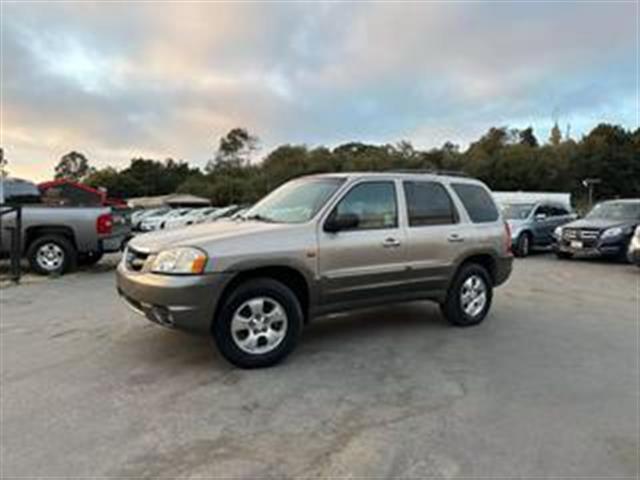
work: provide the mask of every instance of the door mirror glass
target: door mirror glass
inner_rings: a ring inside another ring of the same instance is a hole
[[[331,233],[336,233],[343,230],[349,230],[357,228],[359,224],[359,218],[357,215],[350,213],[344,213],[336,215],[331,215],[325,223],[324,228],[325,231]]]

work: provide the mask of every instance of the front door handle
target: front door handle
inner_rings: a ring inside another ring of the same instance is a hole
[[[383,241],[382,246],[385,248],[392,248],[399,247],[400,245],[400,241],[392,237],[388,237]]]
[[[453,233],[447,237],[447,240],[450,242],[456,243],[457,242],[464,242],[464,238],[459,235],[460,234]]]

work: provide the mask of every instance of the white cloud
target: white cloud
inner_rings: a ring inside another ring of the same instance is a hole
[[[636,102],[620,101],[636,95],[635,5],[631,3],[394,3],[259,4],[255,3],[149,3],[130,5],[100,2],[89,4],[6,4],[2,21],[4,65],[2,120],[2,144],[22,174],[45,178],[60,155],[71,149],[85,150],[97,164],[126,164],[132,154],[182,157],[203,165],[212,153],[217,137],[233,126],[247,126],[270,146],[281,142],[334,143],[353,139],[385,142],[405,138],[427,148],[451,140],[466,143],[493,125],[549,122],[553,110],[582,130],[601,119],[633,126]]]

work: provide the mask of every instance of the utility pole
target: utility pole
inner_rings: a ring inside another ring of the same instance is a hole
[[[603,181],[599,178],[587,178],[582,181],[582,185],[586,188],[588,189],[588,197],[589,209],[591,209],[593,204],[593,192],[594,186],[599,184]]]

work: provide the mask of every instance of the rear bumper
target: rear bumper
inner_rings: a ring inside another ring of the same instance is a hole
[[[193,276],[175,276],[129,271],[122,263],[117,268],[116,277],[118,292],[128,306],[137,313],[143,315],[154,322],[170,328],[174,328],[200,334],[209,334],[217,304],[225,287],[232,276],[228,274],[212,274]]]
[[[117,252],[123,250],[123,249],[130,237],[130,233],[123,233],[118,235],[99,239],[99,247],[100,251],[104,253]]]
[[[510,275],[512,271],[513,260],[513,256],[506,256],[497,258],[494,279],[494,285],[498,286],[506,282]]]

